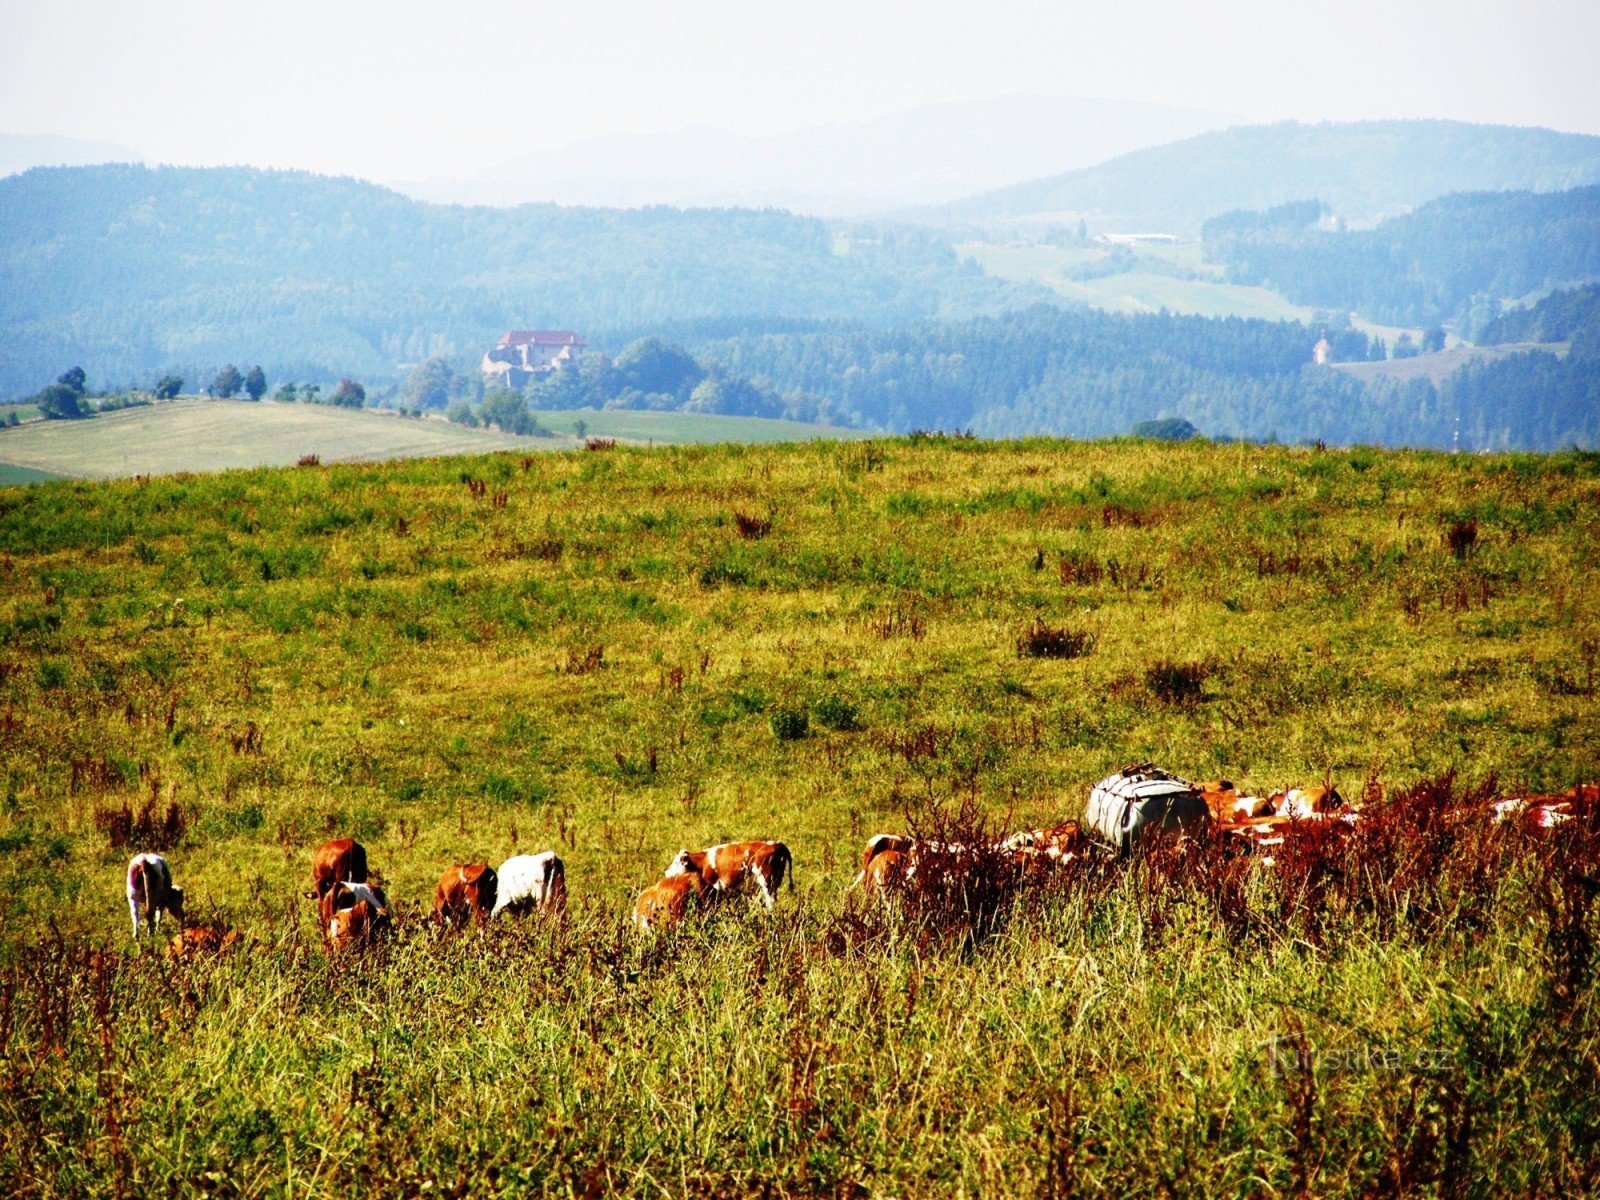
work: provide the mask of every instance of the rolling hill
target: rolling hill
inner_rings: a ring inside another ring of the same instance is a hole
[[[576,328],[594,343],[615,349],[635,331],[701,319],[755,327],[796,318],[851,319],[877,324],[998,307],[1019,289],[964,265],[941,240],[918,232],[845,237],[820,220],[775,211],[650,209],[633,211],[528,206],[507,210],[430,205],[362,181],[276,171],[108,166],[32,170],[0,181],[0,396],[33,391],[74,363],[105,384],[146,379],[173,367],[194,375],[229,361],[259,362],[275,377],[323,378],[347,372],[371,380],[394,378],[403,365],[446,354],[472,361],[509,327]]]
[[[1232,128],[1130,153],[1094,166],[899,215],[927,224],[996,226],[1088,223],[1092,231],[1160,231],[1193,236],[1208,218],[1233,209],[1261,209],[1310,197],[1320,198],[1349,223],[1363,224],[1405,211],[1449,192],[1517,189],[1550,192],[1600,182],[1600,137],[1538,129],[1441,121],[1389,121],[1309,124],[1293,122]]]
[[[1555,192],[1506,191],[1462,193],[1439,198],[1367,230],[1329,230],[1316,223],[1316,204],[1290,203],[1264,213],[1230,213],[1206,223],[1203,233],[1206,258],[1226,266],[1231,282],[1269,287],[1297,303],[1339,311],[1356,311],[1374,319],[1415,326],[1455,319],[1462,330],[1485,323],[1499,312],[1499,301],[1520,298],[1563,285],[1600,278],[1600,185]]]
[[[52,477],[109,478],[289,465],[312,453],[323,462],[378,461],[511,450],[522,452],[579,448],[585,436],[658,443],[781,442],[857,436],[850,431],[786,421],[701,414],[574,411],[540,415],[539,422],[550,436],[521,437],[429,419],[407,419],[389,411],[340,409],[322,405],[190,399],[125,409],[82,420],[30,422],[15,428],[0,428],[0,483],[17,483]]]

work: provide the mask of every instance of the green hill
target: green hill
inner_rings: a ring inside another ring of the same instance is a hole
[[[607,210],[528,205],[509,210],[423,204],[369,183],[292,172],[106,166],[33,170],[0,182],[0,395],[32,392],[75,363],[99,381],[147,381],[170,367],[194,380],[226,362],[261,362],[272,377],[394,379],[404,364],[444,355],[467,367],[509,327],[576,328],[594,344],[615,350],[635,331],[704,321],[744,330],[813,319],[855,319],[878,323],[992,308],[1017,289],[962,266],[949,246],[917,233],[845,238],[825,222],[773,210]]]
[[[1124,155],[1097,166],[1021,184],[907,215],[921,222],[945,225],[1002,225],[1021,222],[1074,225],[1083,218],[1092,232],[1165,232],[1193,236],[1206,219],[1234,209],[1263,209],[1309,197],[1320,197],[1348,222],[1365,223],[1405,211],[1447,193],[1482,190],[1557,190],[1600,183],[1600,137],[1536,129],[1437,120],[1306,124],[1293,122],[1232,128]]]
[[[1411,326],[1455,320],[1464,332],[1485,324],[1500,312],[1501,302],[1600,277],[1600,185],[1555,192],[1476,192],[1447,195],[1366,230],[1328,230],[1316,224],[1318,206],[1314,202],[1289,204],[1267,212],[1231,212],[1206,223],[1203,231],[1206,259],[1226,266],[1232,282],[1273,288],[1296,303],[1344,312],[1355,311],[1373,319]]]
[[[798,1196],[1394,1194],[1424,1178],[1442,1194],[1571,1195],[1600,1145],[1594,1086],[1596,818],[1545,831],[1492,822],[1490,790],[1553,790],[1600,777],[1596,660],[1600,457],[1465,455],[1157,443],[990,443],[926,437],[858,443],[582,451],[39,485],[0,494],[0,1178],[36,1195]],[[1272,865],[1209,840],[1124,862],[1094,854],[1011,886],[949,865],[887,903],[851,890],[865,839],[881,830],[978,837],[1077,817],[1095,779],[1148,759],[1259,793],[1333,779],[1362,817],[1298,832]],[[682,848],[752,837],[784,839],[796,865],[771,914],[743,901],[649,937],[630,926],[631,903]],[[428,922],[435,883],[450,866],[549,848],[566,860],[567,919],[506,918],[451,934]],[[337,835],[360,839],[397,915],[393,938],[370,951],[327,954],[306,888],[314,848]],[[243,941],[180,961],[129,935],[128,856],[155,846],[171,861],[191,920]]]

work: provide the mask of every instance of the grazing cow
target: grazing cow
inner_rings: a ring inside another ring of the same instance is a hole
[[[370,946],[389,926],[387,912],[376,909],[369,900],[361,899],[350,907],[337,910],[328,923],[326,930],[328,948],[333,951],[360,949]]]
[[[887,896],[900,889],[912,871],[909,851],[891,848],[882,850],[870,857],[858,876],[856,883],[867,893]]]
[[[319,916],[324,927],[329,926],[339,912],[352,908],[359,903],[367,903],[374,916],[387,921],[390,915],[387,897],[380,887],[367,883],[353,883],[341,881],[335,883],[319,902]]]
[[[502,863],[497,872],[496,895],[490,916],[496,916],[507,911],[516,916],[531,911],[560,914],[566,907],[566,891],[563,862],[552,850],[534,855],[516,855]]]
[[[636,900],[634,919],[637,926],[643,932],[667,928],[682,922],[693,912],[702,908],[709,902],[710,890],[699,873],[690,872],[666,877],[645,889]]]
[[[184,918],[184,892],[173,885],[170,869],[165,859],[159,854],[145,853],[135,856],[129,863],[126,879],[126,892],[136,941],[140,933],[141,921],[147,926],[150,936],[154,936],[163,912],[169,913],[182,925]]]
[[[870,881],[874,887],[897,886],[914,877],[920,864],[929,859],[949,865],[961,864],[975,857],[975,851],[965,844],[918,838],[898,834],[880,833],[870,838],[864,847],[860,870],[852,886],[867,887]],[[884,854],[897,854],[899,858],[881,868],[873,866]],[[1008,852],[1003,842],[995,846],[994,850],[1004,857]]]
[[[699,851],[680,850],[666,870],[665,876],[669,879],[687,874],[697,874],[715,897],[736,894],[748,879],[753,879],[764,903],[770,910],[791,867],[791,854],[782,842],[754,841],[721,844]]]
[[[312,867],[313,890],[310,897],[321,901],[337,882],[365,883],[368,878],[367,856],[364,847],[350,838],[329,841],[321,846],[315,854]]]
[[[463,925],[475,917],[480,920],[486,919],[495,907],[498,881],[496,872],[483,861],[469,864],[453,866],[442,876],[436,889],[433,916],[442,926]]]
[[[881,833],[875,835],[868,840],[864,848],[861,860],[861,867],[855,880],[855,886],[863,886],[867,881],[872,862],[879,856],[885,853],[895,853],[905,857],[915,844],[915,839],[903,835],[887,833]],[[895,870],[903,870],[905,864]]]

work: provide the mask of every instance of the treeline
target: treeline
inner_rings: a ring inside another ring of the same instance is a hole
[[[1046,433],[1089,438],[1125,434],[1141,421],[1185,419],[1208,436],[1269,440],[1543,449],[1600,445],[1600,405],[1594,404],[1595,362],[1524,354],[1435,385],[1423,379],[1404,384],[1368,383],[1338,370],[1311,366],[1316,331],[1296,323],[1155,314],[1132,317],[1040,307],[1025,312],[955,323],[924,323],[894,331],[842,330],[725,339],[696,346],[698,354],[737,376],[762,379],[779,395],[809,397],[851,423],[890,430],[967,429],[986,437]]]
[[[882,229],[839,230],[822,221],[773,210],[601,210],[528,204],[511,210],[423,204],[372,184],[292,172],[103,166],[36,170],[0,182],[0,338],[0,394],[30,393],[52,378],[64,362],[78,362],[97,377],[141,382],[184,363],[214,366],[247,352],[276,377],[398,381],[404,365],[438,357],[474,360],[510,326],[560,325],[616,348],[631,336],[670,324],[720,322],[724,331],[829,318],[882,324],[998,310],[1032,291],[988,277],[932,234]]]
[[[848,424],[850,420],[824,397],[781,394],[764,379],[748,380],[732,374],[710,359],[698,359],[683,347],[657,336],[632,341],[614,358],[600,351],[583,354],[575,365],[543,375],[520,392],[484,388],[477,378],[457,372],[443,359],[421,364],[398,389],[398,403],[421,410],[444,409],[450,420],[471,426],[492,425],[511,433],[538,433],[535,411],[586,409],[632,409],[778,418],[820,423]]]
[[[1445,196],[1367,230],[1322,229],[1317,222],[1325,209],[1317,202],[1290,203],[1259,213],[1229,213],[1206,222],[1201,229],[1205,258],[1226,265],[1231,282],[1268,286],[1300,304],[1358,312],[1382,322],[1415,326],[1451,321],[1470,338],[1498,315],[1501,299],[1521,297],[1562,283],[1600,277],[1600,185],[1559,192],[1476,192]]]

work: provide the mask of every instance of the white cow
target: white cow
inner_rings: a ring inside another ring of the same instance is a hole
[[[153,938],[164,910],[176,918],[181,926],[184,919],[184,892],[172,884],[171,871],[165,859],[159,854],[146,853],[135,856],[129,863],[126,880],[126,892],[136,941],[143,921]]]
[[[497,870],[498,884],[495,903],[491,912],[491,918],[509,910],[514,915],[535,911],[558,914],[565,910],[566,892],[563,863],[553,850],[537,854],[521,854],[507,859]]]

